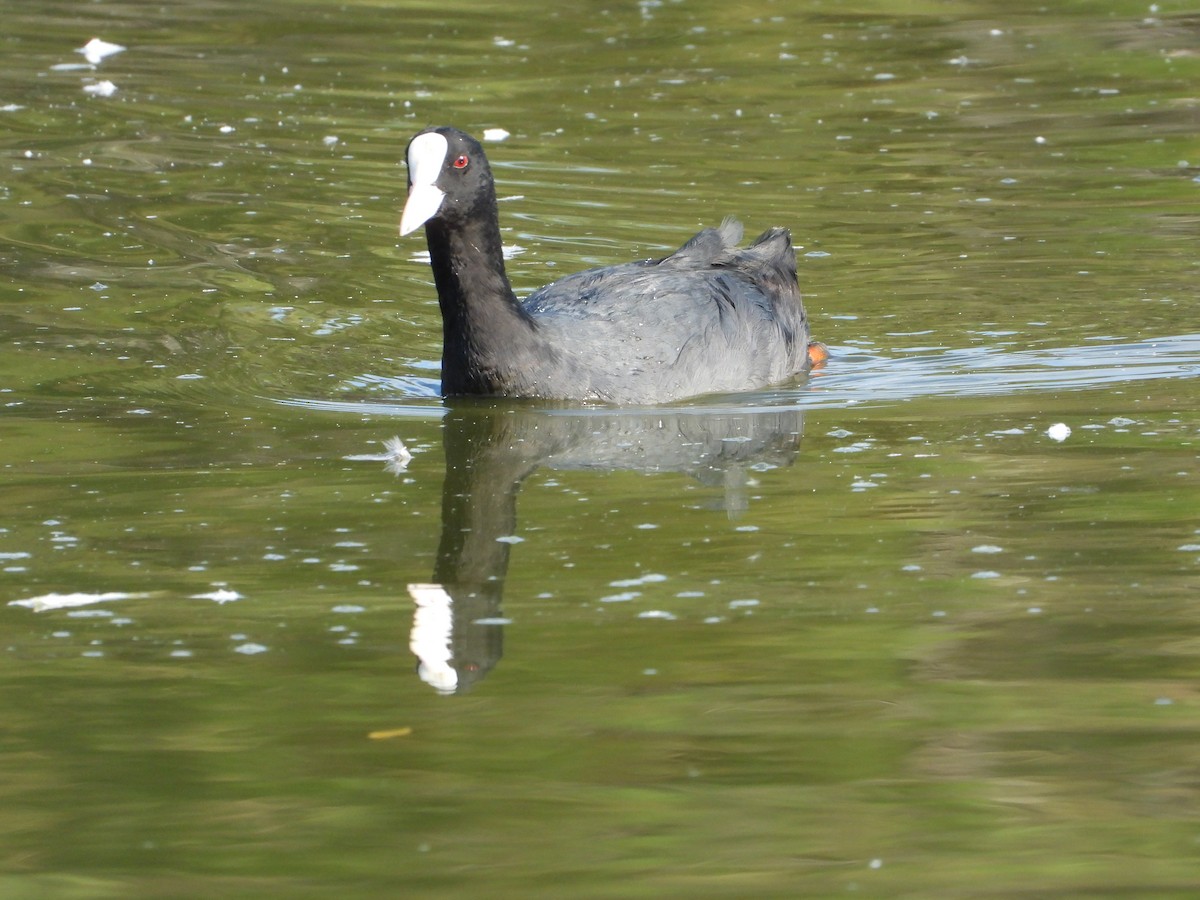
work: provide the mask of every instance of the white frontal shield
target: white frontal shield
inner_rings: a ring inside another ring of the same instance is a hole
[[[410,185],[408,197],[402,215],[399,228],[401,236],[407,235],[422,225],[436,214],[445,195],[435,184],[441,172],[448,150],[448,142],[444,136],[435,132],[431,132],[415,137],[409,146],[407,159]]]

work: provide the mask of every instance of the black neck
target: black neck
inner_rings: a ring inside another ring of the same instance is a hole
[[[438,219],[428,223],[425,230],[443,319],[444,343],[442,366],[444,395],[502,393],[511,377],[503,360],[510,359],[534,339],[534,326],[529,316],[521,310],[506,275],[494,198],[485,198],[484,207],[450,225]]]

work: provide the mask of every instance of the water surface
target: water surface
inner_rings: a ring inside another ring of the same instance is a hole
[[[1197,328],[1200,22],[1184,4],[641,2],[552,9],[524,4],[19,3],[6,8],[0,81],[0,463],[4,477],[0,523],[3,895],[20,896],[736,896],[1191,895],[1200,869],[1197,589],[1200,584],[1200,333]],[[522,294],[570,270],[658,254],[732,213],[752,232],[790,226],[815,333],[835,351],[827,368],[801,384],[637,412],[440,401],[440,321],[421,239],[396,236],[408,136],[433,122],[510,132],[491,143],[511,278]],[[77,50],[94,35],[128,48],[91,65]],[[453,601],[447,609],[413,600],[427,583]],[[406,463],[387,449],[395,436],[413,453]]]

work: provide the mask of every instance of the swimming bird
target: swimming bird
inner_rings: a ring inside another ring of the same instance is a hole
[[[517,300],[506,274],[493,175],[481,144],[469,135],[450,127],[433,127],[418,133],[407,146],[408,194],[399,225],[402,237],[424,225],[443,321],[442,391],[446,395],[483,395],[635,405],[659,404],[710,393],[746,391],[782,382],[808,370],[821,353],[815,343],[810,354],[808,321],[797,284],[795,255],[788,230],[773,227],[742,249],[742,226],[733,218],[699,232],[678,250],[665,257],[590,269],[566,277]]]

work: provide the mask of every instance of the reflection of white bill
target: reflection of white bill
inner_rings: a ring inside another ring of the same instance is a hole
[[[37,612],[76,607],[128,599],[144,598],[151,595],[147,593],[134,593],[115,591],[100,593],[88,593],[82,592],[67,594],[52,593],[22,600],[10,601],[9,605],[25,607]]]
[[[410,648],[419,660],[418,673],[422,680],[441,693],[454,693],[458,684],[458,674],[451,663],[452,655],[451,645],[453,634],[453,599],[440,584],[417,584],[407,585],[408,591],[416,605],[410,639]]]

